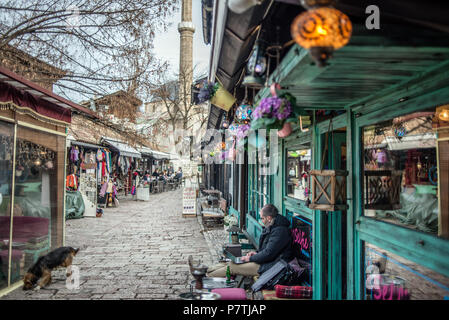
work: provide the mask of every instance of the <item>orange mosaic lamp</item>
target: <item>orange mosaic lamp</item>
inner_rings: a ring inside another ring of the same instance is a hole
[[[439,119],[443,121],[449,121],[449,105],[445,105],[438,107],[436,110],[436,114],[437,114]]]
[[[326,62],[332,55],[333,51],[345,46],[349,42],[352,32],[352,24],[347,15],[336,9],[329,7],[319,7],[308,10],[297,16],[294,20],[291,26],[291,34],[294,41],[304,48],[308,50],[319,66],[325,66]]]

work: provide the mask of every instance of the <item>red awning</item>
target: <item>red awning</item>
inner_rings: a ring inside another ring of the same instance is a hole
[[[88,109],[61,97],[42,87],[3,67],[0,67],[0,104],[12,104],[18,108],[37,113],[43,116],[68,123],[71,121],[71,111],[76,110],[85,113],[95,118],[99,117],[92,110]]]

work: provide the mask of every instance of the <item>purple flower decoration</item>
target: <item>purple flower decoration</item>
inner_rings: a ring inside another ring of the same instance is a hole
[[[218,84],[215,84],[211,82],[204,81],[202,86],[199,92],[198,97],[200,103],[211,99],[214,95],[218,88]]]
[[[253,115],[253,119],[258,119],[263,117],[268,118],[274,117],[279,120],[283,120],[287,118],[291,115],[292,110],[290,102],[286,99],[282,99],[278,97],[269,97],[261,100],[258,107],[254,110]]]
[[[248,133],[249,129],[250,129],[250,125],[248,124],[246,125],[240,125],[237,129],[236,137],[238,141],[239,140],[244,139]]]
[[[273,115],[279,120],[283,120],[289,117],[292,111],[292,109],[291,105],[289,101],[283,98],[282,103],[278,109],[274,110]]]

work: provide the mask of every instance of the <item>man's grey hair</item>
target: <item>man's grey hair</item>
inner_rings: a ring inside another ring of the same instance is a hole
[[[266,204],[261,210],[261,215],[265,217],[270,216],[273,218],[275,218],[279,213],[278,209],[272,204]]]

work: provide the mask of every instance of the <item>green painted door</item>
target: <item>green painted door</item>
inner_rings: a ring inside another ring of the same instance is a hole
[[[327,226],[327,278],[327,298],[331,300],[340,300],[346,298],[346,211],[336,211],[332,212],[328,211],[324,222]],[[337,169],[346,170],[346,132],[334,132],[328,136],[329,141],[328,162],[329,169]]]
[[[282,151],[282,171],[277,177],[282,183],[281,187],[276,192],[282,193],[283,204],[282,209],[283,215],[290,220],[292,229],[294,254],[300,263],[306,270],[303,276],[301,285],[310,286],[314,287],[315,292],[313,267],[314,263],[313,256],[313,248],[315,239],[313,227],[312,216],[313,211],[308,208],[308,204],[310,195],[310,181],[309,172],[312,167],[312,137],[310,133],[294,135],[286,139]]]

